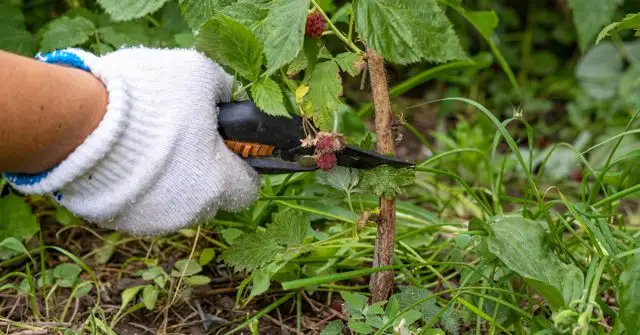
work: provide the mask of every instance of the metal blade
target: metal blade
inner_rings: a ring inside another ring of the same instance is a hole
[[[415,164],[393,157],[388,156],[375,152],[364,150],[351,145],[346,145],[343,151],[338,154],[337,157],[338,165],[345,167],[349,167],[359,169],[372,169],[381,165],[387,165],[399,168],[410,168],[415,166]]]

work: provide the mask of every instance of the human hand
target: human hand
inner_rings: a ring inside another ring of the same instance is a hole
[[[230,101],[232,90],[232,78],[219,66],[205,56],[193,50],[132,48],[119,50],[101,57],[76,49],[59,51],[40,57],[42,61],[62,63],[90,71],[105,85],[109,96],[107,110],[104,117],[98,126],[73,153],[51,170],[38,175],[7,174],[6,178],[16,189],[25,193],[50,194],[62,205],[78,216],[105,227],[136,235],[155,235],[174,231],[213,216],[220,209],[231,211],[243,210],[256,198],[259,185],[258,175],[253,169],[227,148],[217,130],[217,104]]]

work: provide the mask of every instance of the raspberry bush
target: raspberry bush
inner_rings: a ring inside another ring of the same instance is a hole
[[[101,55],[124,46],[195,47],[225,67],[235,77],[234,100],[251,99],[269,115],[302,115],[309,135],[301,144],[317,148],[311,157],[319,172],[264,177],[259,201],[242,213],[220,213],[213,221],[157,239],[138,239],[88,226],[42,197],[21,197],[0,179],[0,322],[7,333],[109,334],[139,332],[194,333],[202,328],[218,333],[406,334],[635,334],[640,327],[640,266],[638,214],[637,132],[640,48],[636,37],[640,7],[632,0],[574,0],[534,1],[478,0],[48,0],[44,1],[0,0],[0,49],[27,55],[75,46]],[[348,144],[390,155],[420,157],[414,169],[396,169],[385,165],[365,172],[337,166],[336,155]]]

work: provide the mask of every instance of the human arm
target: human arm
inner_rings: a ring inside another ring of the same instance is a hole
[[[98,125],[72,152],[53,168],[39,174],[4,173],[5,178],[16,190],[28,194],[48,194],[74,214],[105,227],[137,235],[155,235],[171,232],[211,217],[220,209],[234,211],[246,208],[256,198],[259,184],[257,173],[239,157],[226,147],[217,129],[218,104],[230,101],[233,79],[221,67],[197,51],[185,49],[152,49],[140,47],[119,50],[100,57],[78,49],[63,50],[40,56],[40,61],[71,65],[93,75],[104,85],[108,96],[106,110]],[[64,87],[66,96],[76,94]],[[22,94],[40,94],[36,91]],[[47,113],[43,118],[51,118]]]
[[[32,59],[2,51],[0,52],[0,171],[9,172],[37,173],[47,170],[63,160],[97,127],[106,110],[107,100],[107,92],[102,83],[88,72],[73,68],[40,62]]]

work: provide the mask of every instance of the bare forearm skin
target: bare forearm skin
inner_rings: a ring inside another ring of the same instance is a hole
[[[48,64],[6,52],[0,51],[0,172],[36,173],[45,171],[65,159],[98,125],[106,110],[107,102],[107,92],[101,82],[91,74],[84,71],[57,65]]]

